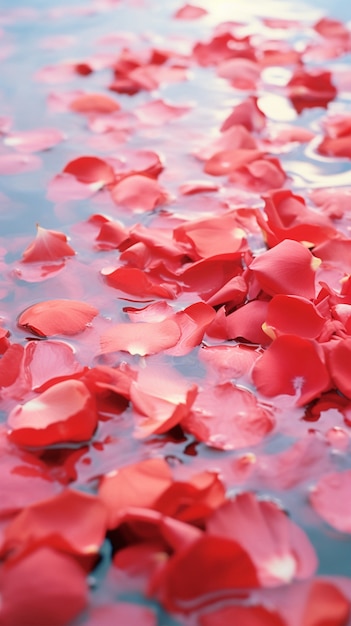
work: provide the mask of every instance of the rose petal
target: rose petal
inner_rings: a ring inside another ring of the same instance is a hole
[[[32,305],[21,314],[18,319],[18,326],[33,333],[42,337],[60,334],[65,335],[74,335],[83,331],[86,327],[98,313],[98,310],[84,302],[63,299],[61,300],[49,300]]]
[[[79,615],[86,607],[88,600],[88,590],[84,571],[74,560],[47,547],[42,547],[7,567],[2,588],[2,605],[0,615],[3,622],[7,626],[18,626],[22,624],[28,626],[37,626],[47,624],[51,626],[64,626]]]
[[[200,391],[189,416],[182,420],[183,428],[195,435],[197,439],[212,447],[225,450],[238,449],[259,443],[274,428],[274,420],[267,410],[259,406],[254,395],[248,391],[235,387],[230,381]]]
[[[40,395],[22,405],[17,405],[11,412],[8,418],[9,434],[9,439],[18,445],[30,447],[45,446],[63,442],[80,442],[90,440],[97,426],[97,416],[94,398],[82,381],[72,379],[60,382],[50,387]]]
[[[259,392],[268,397],[284,394],[294,396],[294,400],[297,406],[301,406],[317,397],[324,391],[328,390],[331,386],[329,374],[325,364],[323,354],[319,346],[313,340],[305,339],[295,335],[282,335],[276,339],[256,361],[252,371],[252,379]]]
[[[22,255],[22,262],[26,263],[33,262],[41,262],[61,260],[67,256],[74,256],[76,253],[67,242],[67,238],[63,233],[56,231],[43,228],[37,225],[37,231],[36,238],[25,250]]]
[[[116,324],[100,337],[101,354],[115,352],[120,350],[143,356],[150,354],[155,354],[175,345],[181,336],[179,325],[171,319],[167,319],[160,322],[155,322],[151,323],[143,322],[128,324]]]

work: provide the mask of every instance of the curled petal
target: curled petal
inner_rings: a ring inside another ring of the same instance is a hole
[[[87,441],[92,437],[97,425],[97,416],[95,399],[82,381],[71,379],[53,385],[37,397],[22,405],[17,405],[11,412],[8,418],[9,438],[18,445],[28,447],[41,447],[63,442],[80,442]]]
[[[131,400],[133,407],[141,416],[137,421],[137,427],[136,436],[143,437],[153,433],[161,433],[166,432],[186,418],[193,404],[197,394],[197,386],[177,376],[175,371],[164,368],[160,371],[150,366],[139,372],[138,379],[131,384]]]
[[[67,242],[67,238],[63,233],[43,228],[37,225],[37,232],[36,239],[24,250],[22,257],[22,262],[26,263],[33,262],[38,262],[55,261],[60,260],[68,256],[74,256],[75,252]]]

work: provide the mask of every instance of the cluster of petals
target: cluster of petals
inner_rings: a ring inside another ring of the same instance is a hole
[[[0,241],[0,407],[3,418],[0,428],[0,624],[7,626],[110,626],[114,623],[155,625],[164,619],[192,626],[323,626],[346,626],[351,614],[351,578],[316,574],[327,569],[324,553],[319,564],[317,552],[324,538],[341,553],[351,531],[350,480],[347,458],[351,440],[351,296],[350,189],[346,170],[351,154],[351,115],[340,110],[350,80],[335,61],[351,53],[350,25],[325,17],[308,26],[308,42],[302,37],[305,21],[269,16],[251,25],[228,20],[212,28],[215,8],[180,2],[170,16],[180,36],[160,37],[115,32],[96,43],[112,50],[45,67],[34,74],[42,89],[56,83],[58,90],[47,95],[47,107],[57,125],[21,131],[7,115],[0,119],[0,173],[11,190],[19,176],[30,187],[32,174],[54,159],[45,197],[60,225],[51,229],[47,212],[32,236]],[[224,95],[219,110],[209,111],[209,133],[202,144],[200,98],[209,93],[205,79],[195,103],[169,98],[181,81],[200,81],[210,75]],[[93,15],[111,11],[142,11],[142,3],[120,6],[118,0],[94,0],[89,7],[46,8],[47,15]],[[333,161],[341,186],[313,183],[307,194],[307,181]],[[1,193],[1,218],[23,208]],[[294,159],[303,153],[318,162],[304,171]],[[54,50],[70,37],[37,44]],[[328,114],[308,128],[302,125],[326,109]],[[67,92],[61,87],[70,80],[80,87]],[[60,119],[68,121],[69,133],[61,132]],[[197,24],[205,35],[193,40]],[[311,519],[318,529],[305,533]],[[154,21],[163,20],[164,7]]]

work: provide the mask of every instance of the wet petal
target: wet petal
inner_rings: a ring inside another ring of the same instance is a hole
[[[309,250],[299,243],[295,241],[286,239],[254,259],[250,265],[250,269],[254,272],[263,290],[267,293],[272,296],[279,293],[283,294],[298,295],[310,299],[315,298],[315,268],[319,263]]]
[[[262,586],[269,587],[279,586],[290,582],[295,578],[308,578],[315,572],[318,563],[314,549],[303,531],[273,502],[264,500],[260,501],[252,493],[243,493],[216,510],[208,523],[208,530],[211,534],[236,541],[249,554],[257,569],[257,574]]]
[[[87,303],[73,300],[49,300],[32,305],[19,316],[18,321],[19,327],[31,332],[42,337],[56,335],[74,335],[83,331],[92,320],[98,313],[97,309]]]
[[[97,412],[94,398],[88,390],[84,383],[78,380],[72,379],[57,383],[36,397],[22,405],[17,405],[11,412],[8,418],[9,436],[10,440],[20,446],[31,447],[45,446],[63,442],[84,442],[91,438],[97,426]]]
[[[312,400],[330,388],[331,384],[328,372],[321,349],[316,342],[293,335],[283,335],[275,339],[253,366],[252,375],[253,380],[259,392],[266,396],[271,397],[282,394],[294,396],[296,405],[301,406]]]
[[[26,263],[33,262],[38,262],[55,261],[60,260],[68,256],[74,256],[76,253],[67,242],[67,238],[63,233],[56,231],[43,228],[37,225],[37,232],[35,240],[26,248],[22,255],[22,262]]]

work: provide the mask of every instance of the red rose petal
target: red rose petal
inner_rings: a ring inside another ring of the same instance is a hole
[[[163,282],[159,282],[150,275],[141,269],[137,268],[121,267],[111,271],[107,268],[103,269],[102,273],[108,285],[128,294],[136,297],[132,299],[143,301],[150,300],[159,297],[163,298],[174,299],[178,290],[178,286],[174,283],[170,284]]]
[[[74,256],[76,253],[67,242],[67,238],[63,233],[56,231],[43,228],[37,225],[37,231],[36,238],[25,250],[22,255],[22,262],[26,263],[33,262],[41,262],[61,260],[67,256]]]
[[[351,136],[337,138],[325,137],[319,144],[317,148],[318,153],[328,157],[335,157],[351,159],[351,151],[350,140]]]
[[[207,160],[204,169],[205,173],[215,176],[221,176],[229,174],[250,163],[261,157],[263,154],[262,152],[254,149],[247,149],[243,148],[243,149],[224,150],[216,153]]]
[[[225,498],[225,490],[224,486],[219,479],[217,473],[204,471],[190,478],[188,482],[183,482],[175,481],[161,494],[153,506],[164,515],[170,516],[185,522],[202,526],[210,514],[224,502]]]
[[[236,345],[205,346],[200,349],[198,356],[201,362],[205,363],[206,366],[211,369],[211,376],[218,376],[219,382],[225,382],[230,378],[235,380],[247,376],[259,355],[255,349],[240,344]]]
[[[85,184],[98,183],[100,187],[113,183],[115,180],[115,174],[111,165],[102,159],[91,156],[83,156],[73,160],[68,163],[63,170],[64,173],[71,174],[80,182]]]
[[[315,268],[318,264],[318,259],[312,255],[310,251],[298,242],[286,239],[254,259],[249,267],[255,274],[263,290],[270,295],[283,294],[298,295],[310,299],[315,298]]]
[[[22,405],[17,405],[11,412],[8,418],[9,438],[18,445],[28,447],[46,446],[62,442],[80,442],[90,440],[97,426],[97,416],[94,398],[88,390],[84,383],[78,380],[71,379],[60,382],[50,387],[40,395]]]
[[[42,337],[56,335],[74,335],[83,331],[92,320],[98,313],[98,310],[84,302],[72,300],[47,300],[33,305],[24,311],[18,318],[18,325],[22,328]]]
[[[329,374],[325,364],[322,351],[316,342],[293,335],[282,335],[275,340],[257,360],[253,366],[252,375],[253,381],[259,392],[268,397],[284,394],[294,396],[296,405],[301,406],[317,397],[324,391],[328,390],[331,385]]]
[[[143,322],[127,324],[116,324],[100,337],[101,354],[119,351],[126,351],[132,354],[138,354],[142,356],[158,353],[175,345],[181,336],[179,325],[174,321],[170,319],[151,323]]]
[[[271,192],[264,196],[265,202],[264,211],[268,220],[263,219],[262,215],[258,213],[258,222],[264,233],[267,244],[271,247],[287,238],[303,243],[309,246],[322,244],[329,238],[333,238],[338,236],[337,232],[330,218],[323,212],[317,212],[310,209],[306,204],[303,198],[294,194],[289,190],[284,189]],[[320,256],[316,253],[316,257]]]
[[[328,103],[336,97],[337,91],[332,81],[331,73],[327,71],[319,71],[309,72],[304,69],[299,68],[293,75],[287,85],[288,94],[294,107],[299,114],[306,108],[319,107],[326,107]]]
[[[318,626],[323,624],[327,624],[331,626],[343,626],[349,619],[351,607],[349,599],[339,590],[337,586],[328,581],[316,580],[311,585],[303,615],[303,626]]]
[[[12,557],[38,543],[44,543],[52,548],[75,555],[84,555],[97,554],[105,537],[106,529],[107,513],[104,506],[97,497],[77,491],[66,489],[56,496],[29,506],[16,516],[6,529],[5,536],[4,548],[12,553]]]
[[[116,204],[137,212],[151,211],[161,204],[164,204],[168,197],[166,192],[162,186],[155,180],[144,175],[134,174],[124,178],[112,188],[111,193],[112,199]]]
[[[255,568],[249,556],[237,542],[220,536],[205,535],[191,543],[187,549],[181,551],[170,559],[162,572],[162,576],[159,593],[162,603],[168,611],[180,611],[184,613],[189,613],[217,599],[225,598],[229,592],[258,587],[258,582]]]
[[[64,626],[79,615],[86,607],[88,600],[88,590],[84,571],[73,559],[46,547],[42,547],[7,567],[2,586],[2,603],[0,618],[6,626],[17,626],[26,624],[26,626]]]
[[[245,305],[237,309],[226,317],[225,322],[225,327],[227,338],[232,339],[240,338],[253,343],[267,345],[268,341],[262,328],[267,316],[268,304],[266,301],[255,300],[246,303]]]
[[[326,475],[321,478],[313,489],[310,495],[310,500],[313,507],[320,516],[329,524],[341,532],[351,533],[351,499],[350,495],[351,485],[351,470],[347,470],[343,472],[335,472]]]
[[[321,332],[326,321],[323,316],[319,314],[318,309],[308,300],[299,296],[285,295],[275,295],[268,304],[266,318],[263,329],[267,334],[273,338],[282,334],[299,335],[297,336],[313,339],[317,338]]]
[[[200,391],[189,416],[182,420],[183,428],[195,435],[197,439],[212,447],[225,450],[238,449],[259,443],[265,436],[271,432],[274,426],[274,419],[264,408],[259,406],[254,395],[246,390],[235,387],[232,383],[226,382]]]

